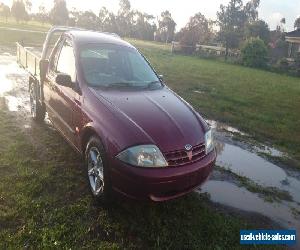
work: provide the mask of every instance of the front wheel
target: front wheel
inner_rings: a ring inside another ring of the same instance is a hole
[[[85,156],[85,160],[87,168],[87,175],[91,191],[93,196],[99,200],[106,203],[110,200],[111,192],[111,187],[109,177],[108,168],[107,164],[105,151],[100,140],[96,137],[91,137],[86,147]]]
[[[30,88],[30,108],[32,119],[38,122],[42,122],[44,120],[45,116],[45,109],[40,103],[37,96],[37,88],[36,83],[31,83]]]

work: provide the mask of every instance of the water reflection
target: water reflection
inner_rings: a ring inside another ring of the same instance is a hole
[[[201,192],[205,192],[209,193],[212,201],[236,208],[244,211],[253,212],[259,213],[274,220],[275,221],[288,228],[296,228],[300,233],[300,222],[299,218],[295,218],[292,211],[289,207],[290,204],[280,203],[270,203],[266,202],[262,199],[256,194],[252,193],[245,189],[230,183],[222,181],[212,181],[214,180],[208,182],[201,188]],[[293,207],[293,205],[290,206]]]
[[[245,150],[237,146],[232,145],[220,142],[217,142],[217,152],[218,150],[217,165],[223,167],[228,168],[235,173],[242,176],[245,176],[258,183],[265,186],[269,186],[276,187],[289,192],[293,197],[294,201],[300,202],[300,181],[295,178],[288,175],[285,170],[276,165],[253,153]]]

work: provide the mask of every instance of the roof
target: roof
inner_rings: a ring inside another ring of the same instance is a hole
[[[300,29],[295,30],[290,32],[287,32],[285,33],[287,37],[300,37]]]
[[[98,43],[112,44],[130,47],[134,47],[127,42],[123,40],[115,34],[96,32],[97,31],[77,30],[71,30],[66,32],[66,33],[71,35],[73,38],[75,43],[79,44]]]

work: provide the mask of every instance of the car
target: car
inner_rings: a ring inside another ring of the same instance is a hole
[[[49,31],[40,57],[18,43],[17,57],[20,64],[30,72],[29,87],[32,118],[37,121],[44,121],[46,111],[55,127],[77,152],[84,156],[86,173],[92,195],[98,199],[107,201],[115,191],[131,198],[141,200],[164,201],[176,198],[192,191],[207,180],[213,168],[216,158],[212,131],[203,118],[185,101],[167,86],[162,77],[158,75],[144,56],[133,46],[116,35],[65,27],[54,27]],[[50,46],[50,42],[58,32],[62,32],[54,46]]]

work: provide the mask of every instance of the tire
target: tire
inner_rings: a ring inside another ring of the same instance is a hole
[[[43,122],[45,118],[45,113],[46,113],[44,105],[41,105],[37,96],[37,84],[34,82],[33,81],[30,85],[29,91],[30,97],[30,107],[31,115],[33,120],[39,122]]]
[[[99,138],[95,136],[92,136],[87,144],[85,152],[85,162],[87,173],[87,177],[91,192],[93,196],[96,200],[101,202],[105,204],[109,203],[111,199],[111,184],[109,176],[109,172],[106,153],[102,144]]]

